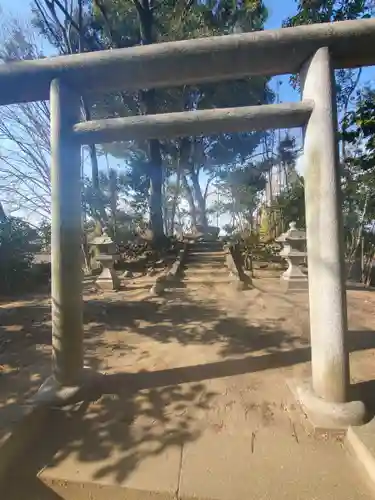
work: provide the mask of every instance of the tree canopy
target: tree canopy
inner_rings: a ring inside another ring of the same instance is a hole
[[[273,193],[274,173],[284,178],[282,189],[271,202],[272,226],[280,225],[279,231],[293,216],[300,225],[304,223],[303,179],[296,171],[295,164],[300,145],[292,134],[256,133],[226,134],[203,136],[198,131],[196,136],[165,140],[131,141],[86,147],[83,151],[82,179],[83,209],[86,219],[113,229],[113,234],[122,235],[148,222],[156,239],[175,232],[175,221],[181,226],[189,217],[192,225],[207,225],[214,212],[241,223],[256,226],[258,212],[264,209],[264,192]],[[58,0],[32,0],[31,25],[25,26],[14,20],[4,24],[0,44],[1,57],[4,62],[44,57],[40,39],[47,41],[50,54],[68,54],[157,43],[168,41],[262,30],[268,18],[267,1],[191,0],[73,0],[69,3]],[[1,204],[4,214],[21,208],[33,212],[40,221],[48,221],[50,193],[49,158],[49,107],[47,102],[0,108],[0,182]],[[371,225],[373,218],[373,170],[375,147],[373,118],[374,92],[372,85],[362,85],[361,70],[336,71],[337,99],[339,108],[340,150],[342,186],[345,197],[343,207],[346,229],[358,235]],[[276,96],[269,78],[257,76],[236,81],[132,92],[121,92],[82,98],[82,119],[114,117],[273,103]],[[373,2],[369,0],[297,0],[294,15],[279,22],[285,26],[365,18],[373,15]]]
[[[210,2],[171,0],[154,4],[153,0],[96,0],[92,2],[77,0],[69,12],[56,0],[35,0],[34,24],[60,53],[96,50],[103,48],[129,47],[166,41],[263,29],[268,12],[261,0],[254,0],[237,4],[229,1]],[[190,190],[190,199],[195,205],[196,221],[206,225],[204,195],[200,188],[199,177],[202,172],[214,177],[214,169],[228,162],[234,163],[250,156],[259,142],[260,134],[247,133],[207,137],[182,138],[176,141],[149,140],[143,143],[123,143],[105,146],[105,150],[123,161],[138,176],[137,170],[142,156],[142,170],[146,176],[150,195],[149,202],[150,223],[153,230],[160,235],[163,230],[162,197],[163,178],[176,174],[177,163],[180,169],[179,183],[182,175],[185,190]],[[256,77],[234,82],[158,90],[142,91],[130,94],[124,92],[96,99],[90,103],[86,103],[86,116],[107,117],[225,107],[231,107],[272,102],[273,95],[268,86],[266,78]]]

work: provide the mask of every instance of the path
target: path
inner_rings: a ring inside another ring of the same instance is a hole
[[[184,286],[158,298],[145,297],[125,301],[126,293],[112,295],[110,300],[95,296],[87,297],[85,316],[87,361],[108,374],[104,396],[89,407],[56,414],[43,444],[33,458],[32,469],[28,459],[24,469],[25,479],[19,480],[20,466],[6,498],[10,500],[105,499],[129,498],[234,500],[269,499],[371,499],[371,493],[360,479],[339,440],[316,439],[304,430],[300,414],[285,384],[286,377],[307,375],[309,356],[306,295],[294,301],[276,291],[275,280],[259,280],[260,289],[239,292],[222,282],[227,278],[221,264],[223,255],[218,248],[213,256],[192,256],[185,274]],[[372,293],[366,304],[358,291],[349,292],[352,335],[354,378],[358,381],[370,379],[368,371],[374,358],[374,325]],[[50,464],[36,480],[35,475],[45,463]],[[361,314],[367,308],[367,324]]]

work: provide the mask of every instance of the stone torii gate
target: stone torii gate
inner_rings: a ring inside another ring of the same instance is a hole
[[[347,315],[341,220],[337,123],[333,69],[358,67],[375,64],[375,19],[341,22],[176,42],[4,64],[0,66],[0,105],[50,99],[51,124],[52,240],[52,322],[53,374],[40,389],[39,398],[54,404],[65,404],[70,397],[84,388],[91,378],[84,369],[82,308],[80,154],[81,145],[132,139],[160,138],[277,128],[304,127],[306,211],[309,273],[309,296],[312,366],[312,384],[300,383],[296,386],[297,396],[309,414],[330,426],[362,423],[365,408],[361,402],[349,402],[349,361],[346,343]],[[293,103],[153,115],[80,122],[80,96],[92,93],[167,87],[242,78],[253,75],[273,76],[298,72],[301,78],[302,98],[301,103]]]

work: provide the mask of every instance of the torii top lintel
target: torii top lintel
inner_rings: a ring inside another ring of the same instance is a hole
[[[108,92],[146,88],[169,87],[206,82],[237,79],[253,75],[272,76],[298,72],[302,64],[321,47],[330,47],[334,68],[351,68],[375,64],[375,19],[365,19],[270,30],[240,34],[155,44],[145,46],[47,58],[37,60],[0,64],[0,105],[49,99],[50,82],[56,78],[61,78],[79,92]]]

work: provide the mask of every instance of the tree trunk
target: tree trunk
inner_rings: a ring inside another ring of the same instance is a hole
[[[162,160],[160,152],[160,145],[158,140],[150,140],[149,145],[150,156],[149,171],[150,184],[149,193],[150,228],[153,233],[153,238],[155,241],[163,238],[164,236],[163,218],[162,207],[162,187],[163,181]]]
[[[375,258],[375,251],[373,248],[367,259],[363,280],[365,287],[369,287],[372,285],[373,269],[373,262]]]
[[[88,145],[91,165],[92,179],[92,184],[94,193],[95,205],[93,212],[99,220],[102,227],[108,224],[108,220],[104,205],[102,201],[99,178],[99,170],[96,144]],[[85,99],[81,99],[84,117],[85,121],[90,121],[92,117],[90,109],[88,104]]]
[[[118,194],[117,173],[115,170],[108,168],[109,187],[110,199],[111,223],[112,231],[114,236],[114,240],[117,241],[116,232],[117,234],[117,210]]]
[[[198,176],[195,171],[192,170],[190,173],[191,178],[195,197],[198,206],[197,217],[198,223],[203,226],[204,230],[208,228],[208,223],[206,213],[206,205],[205,200],[202,194],[201,189],[199,182]]]
[[[99,191],[100,187],[99,186],[99,169],[98,165],[96,145],[92,144],[93,145],[89,145],[89,150],[90,158],[92,173],[92,182],[94,190]],[[91,120],[91,114],[89,106],[86,100],[82,98],[82,105],[84,114],[84,118],[87,122]]]
[[[353,237],[352,245],[350,251],[349,258],[349,262],[347,274],[348,278],[350,276],[353,266],[358,255],[358,251],[360,247],[362,239],[363,232],[364,226],[364,220],[366,215],[369,198],[369,192],[367,192],[365,198],[364,205],[359,221],[359,225],[357,235],[356,237]]]
[[[163,213],[164,229],[164,233],[167,235],[171,234],[169,233],[171,224],[169,211],[167,190],[168,188],[167,184],[168,182],[164,177],[163,179],[162,189],[163,205]]]
[[[180,191],[181,175],[180,162],[180,158],[178,158],[177,163],[176,176],[177,174],[176,185],[176,190],[174,194],[172,203],[171,212],[170,231],[170,235],[173,236],[174,230],[176,212]]]
[[[187,201],[188,201],[191,220],[192,227],[196,227],[197,223],[197,213],[196,209],[192,192],[185,175],[182,175],[182,185],[184,189]]]
[[[149,174],[150,182],[149,201],[150,223],[150,229],[152,230],[154,242],[164,238],[162,191],[163,178],[161,149],[159,140],[152,138],[149,142]],[[142,45],[148,45],[154,42],[152,33],[154,20],[153,17],[153,11],[148,0],[142,0],[142,3],[136,3],[140,24],[140,33]],[[145,114],[156,114],[156,94],[154,89],[146,91],[141,91],[140,95]]]
[[[2,222],[6,221],[7,218],[2,204],[0,201],[0,222]]]

